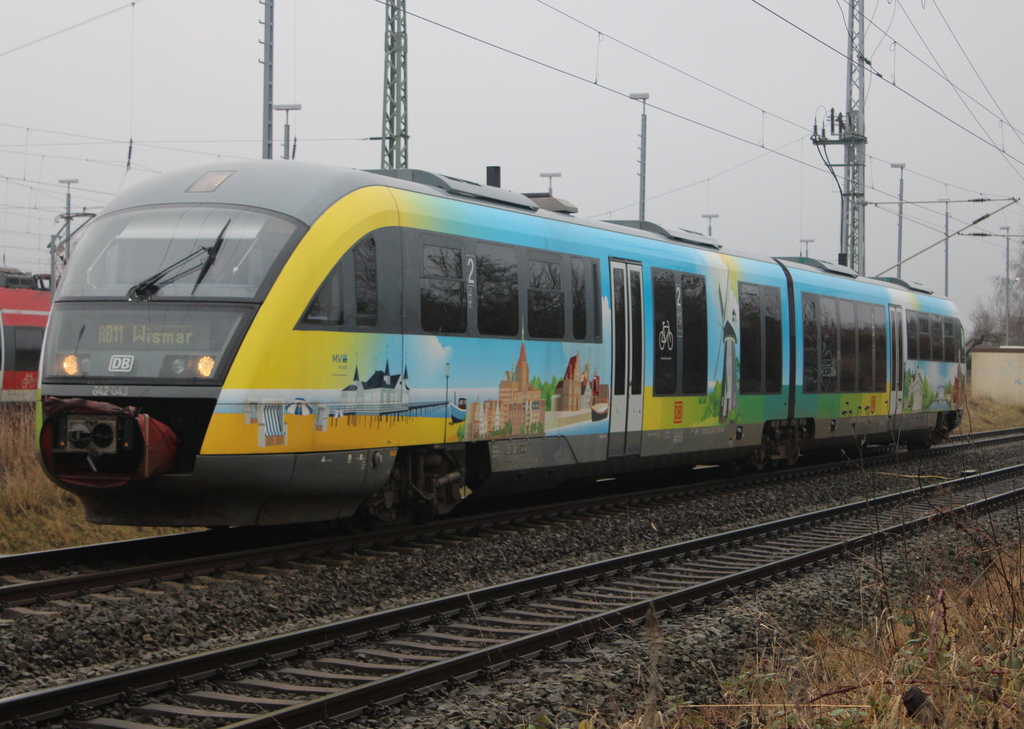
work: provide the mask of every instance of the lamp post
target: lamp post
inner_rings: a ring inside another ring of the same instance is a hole
[[[1005,231],[1006,247],[1006,268],[1005,291],[1005,316],[1004,339],[1004,346],[1009,346],[1010,328],[1010,238],[1009,234],[1010,226],[1000,226],[1000,230]]]
[[[546,173],[540,173],[540,177],[548,179],[549,185],[548,194],[553,196],[553,189],[552,178],[560,177],[563,175],[559,172],[550,172]]]
[[[809,245],[815,241],[815,239],[800,239],[800,243],[805,245],[803,253],[805,257],[809,258]]]
[[[284,135],[283,148],[284,152],[283,157],[286,161],[294,156],[290,154],[290,135],[289,112],[301,110],[302,104],[280,104],[273,106],[273,109],[279,111],[285,111],[286,115],[286,119],[284,129]]]
[[[939,200],[945,203],[945,228],[944,251],[944,295],[948,298],[949,292],[949,208],[950,199]]]
[[[701,217],[708,219],[708,237],[712,237],[712,220],[720,216],[717,214],[702,214]]]
[[[903,221],[904,181],[904,173],[905,163],[892,163],[890,168],[898,168],[900,171],[900,178],[898,202],[898,222],[897,245],[897,266],[896,270],[897,278],[902,278],[901,270],[902,266],[902,243]]]
[[[639,206],[639,220],[645,220],[645,192],[646,170],[646,129],[647,123],[646,106],[646,102],[649,98],[649,93],[645,92],[639,92],[628,95],[632,99],[642,101],[641,136],[640,159],[640,183]]]

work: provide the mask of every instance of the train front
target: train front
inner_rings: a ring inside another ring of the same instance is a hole
[[[50,478],[82,499],[90,522],[152,524],[251,524],[259,501],[259,474],[248,474],[238,464],[222,461],[215,467],[196,462],[224,379],[242,340],[274,280],[307,227],[295,218],[257,206],[219,201],[248,199],[214,194],[233,171],[168,177],[121,196],[88,226],[76,244],[55,298],[41,359],[40,456]],[[238,491],[223,487],[226,473],[237,477]]]

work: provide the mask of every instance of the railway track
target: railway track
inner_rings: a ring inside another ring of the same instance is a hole
[[[488,529],[529,526],[553,520],[589,518],[623,508],[654,508],[687,499],[754,488],[768,481],[796,480],[841,471],[854,467],[880,467],[899,459],[931,457],[974,446],[997,445],[1024,439],[1024,428],[953,438],[951,442],[926,452],[910,453],[889,451],[852,461],[823,463],[738,477],[705,480],[551,504],[544,503],[499,513],[484,513],[409,527],[389,528],[366,535],[344,536],[336,534],[303,540],[299,529],[258,530],[250,528],[180,534],[0,558],[0,573],[7,584],[0,584],[0,610],[45,605],[48,601],[78,597],[132,587],[152,587],[161,582],[222,575],[230,571],[280,566],[292,562],[345,558],[386,549],[416,548],[422,545],[472,537]],[[93,566],[114,562],[142,562],[113,569],[99,569]]]
[[[663,618],[740,589],[793,574],[810,567],[959,516],[1002,507],[1023,496],[1024,465],[898,493],[512,582],[37,692],[0,699],[0,726],[10,729],[65,720],[78,729],[146,729],[169,724],[180,727],[230,725],[235,729],[297,729],[332,718],[343,720],[383,706],[441,691],[455,680],[484,679],[521,660],[588,654],[650,614]]]

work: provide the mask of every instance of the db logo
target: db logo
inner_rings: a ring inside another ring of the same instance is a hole
[[[133,369],[134,355],[112,355],[109,364],[109,372],[129,372]]]
[[[673,422],[676,424],[681,424],[683,419],[683,401],[676,401],[674,404]]]

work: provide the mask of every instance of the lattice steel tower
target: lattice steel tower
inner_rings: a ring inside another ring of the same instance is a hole
[[[842,199],[842,225],[841,229],[842,249],[847,255],[847,265],[861,275],[865,275],[864,236],[864,218],[865,204],[864,179],[866,156],[866,142],[864,118],[865,88],[865,77],[864,68],[866,60],[864,52],[865,20],[863,10],[863,0],[849,0],[849,26],[846,133],[843,137],[845,149],[845,184]]]
[[[385,76],[382,132],[381,169],[400,169],[408,167],[407,53],[405,0],[388,0],[386,7],[385,55]]]

